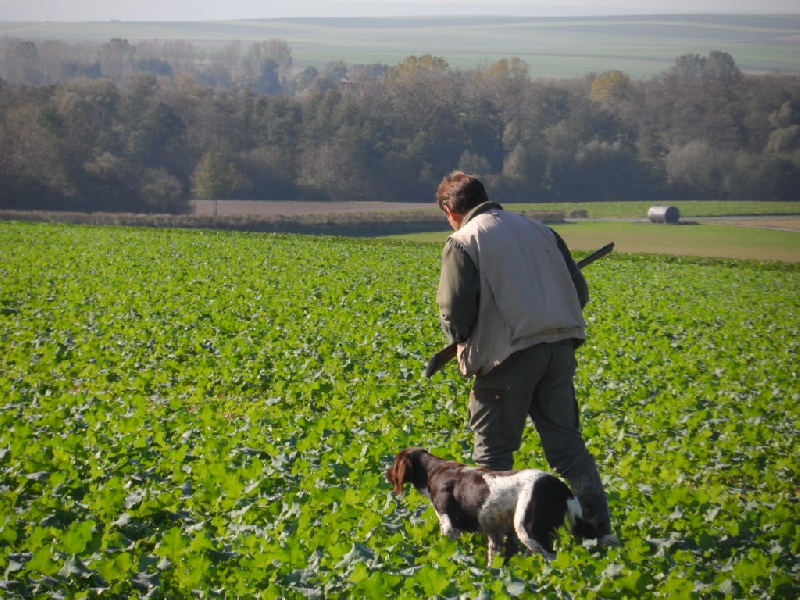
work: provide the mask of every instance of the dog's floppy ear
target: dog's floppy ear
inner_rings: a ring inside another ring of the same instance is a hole
[[[403,486],[406,481],[407,474],[412,468],[411,460],[406,451],[397,454],[394,465],[387,471],[387,480],[394,485],[393,491],[399,495],[403,495]]]

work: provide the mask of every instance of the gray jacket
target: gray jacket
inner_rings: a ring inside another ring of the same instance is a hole
[[[539,222],[504,210],[499,204],[489,202],[476,207],[465,217],[460,229],[449,238],[443,253],[441,274],[437,298],[442,326],[452,339],[460,342],[458,355],[461,373],[466,376],[484,375],[514,352],[544,342],[553,342],[570,339],[580,343],[586,338],[582,309],[588,301],[588,286],[562,239],[552,230]]]

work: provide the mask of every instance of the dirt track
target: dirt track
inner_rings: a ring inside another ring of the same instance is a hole
[[[242,216],[246,215],[261,216],[293,216],[305,214],[342,213],[362,213],[366,212],[428,209],[436,207],[435,203],[349,202],[278,201],[249,201],[227,200],[217,202],[217,216]],[[193,200],[194,214],[200,216],[213,216],[213,201],[207,200]]]
[[[746,217],[712,217],[696,219],[701,222],[736,225],[750,227],[788,231],[800,231],[800,218],[793,216],[776,216]]]

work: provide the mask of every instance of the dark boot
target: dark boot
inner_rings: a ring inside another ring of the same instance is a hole
[[[596,466],[592,466],[575,476],[567,478],[573,494],[578,497],[583,513],[582,522],[574,533],[578,536],[597,540],[599,544],[606,546],[618,546],[621,542],[612,534],[609,510],[606,494]]]

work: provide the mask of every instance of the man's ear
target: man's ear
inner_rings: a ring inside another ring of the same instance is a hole
[[[445,213],[447,218],[454,230],[458,231],[464,218],[464,215],[455,212],[447,206],[443,205],[443,209]]]

